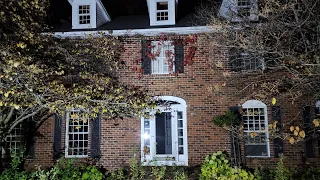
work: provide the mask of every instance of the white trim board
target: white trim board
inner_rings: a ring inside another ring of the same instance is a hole
[[[217,32],[219,28],[216,28],[208,26],[196,26],[194,27],[182,27],[166,28],[162,28],[140,29],[135,29],[117,30],[113,30],[91,31],[87,31],[65,32],[55,32],[54,31],[53,36],[59,38],[80,38],[84,37],[88,35],[92,35],[95,37],[99,37],[104,35],[119,36],[133,36],[137,35],[150,36],[155,36],[165,34],[171,34],[186,35],[190,34],[207,33]],[[43,35],[47,34],[49,33],[43,33],[45,34]]]

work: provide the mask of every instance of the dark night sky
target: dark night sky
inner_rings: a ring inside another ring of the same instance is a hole
[[[147,15],[148,13],[147,4],[146,0],[101,0],[112,19],[118,16],[139,15]],[[71,6],[68,2],[68,0],[50,0],[51,4],[49,14],[50,20],[49,24],[54,25],[61,23],[63,20],[67,21],[71,21]],[[178,7],[178,19],[181,18],[189,13],[194,11],[194,7],[201,2],[207,1],[205,0],[179,0]]]

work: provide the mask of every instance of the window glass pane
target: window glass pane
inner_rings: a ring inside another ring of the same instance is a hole
[[[182,111],[178,111],[177,113],[178,115],[178,119],[182,119]]]
[[[163,112],[160,114],[156,114],[156,154],[172,154],[172,144],[171,125],[171,113],[169,112]]]
[[[179,150],[179,154],[184,154],[184,152],[182,151],[184,151],[183,147],[179,147],[178,150],[179,148],[178,152]]]
[[[267,146],[265,145],[245,145],[245,150],[246,156],[265,156],[269,155],[267,153]]]
[[[183,120],[178,120],[178,126],[179,128],[183,127]]]
[[[157,10],[168,10],[168,2],[157,2]]]
[[[145,120],[144,123],[144,128],[150,128],[150,124],[149,120]]]

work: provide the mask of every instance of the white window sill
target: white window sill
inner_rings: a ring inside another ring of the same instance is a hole
[[[86,155],[66,155],[65,158],[87,158],[90,156]]]
[[[246,156],[246,158],[270,158],[270,156]]]
[[[170,161],[154,161],[150,160],[152,161],[142,162],[143,167],[144,166],[188,166],[188,162],[184,162]]]

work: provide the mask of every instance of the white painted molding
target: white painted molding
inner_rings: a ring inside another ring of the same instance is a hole
[[[95,0],[73,0],[72,5],[72,29],[81,29],[96,28],[96,6],[97,4]],[[90,24],[80,24],[79,21],[79,6],[83,6],[85,5],[89,5],[90,7]]]
[[[176,9],[175,7],[176,3],[175,0],[153,0],[151,1],[149,0],[148,4],[149,12],[150,26],[154,26],[169,25],[175,25],[176,21],[175,17],[176,13],[175,14]],[[157,3],[160,2],[168,2],[168,20],[157,21]]]
[[[53,36],[59,38],[83,38],[89,35],[91,35],[95,37],[100,37],[104,35],[119,36],[133,36],[137,35],[150,36],[155,36],[163,34],[170,34],[185,35],[192,34],[207,33],[218,32],[219,28],[212,27],[208,26],[197,26],[193,27],[185,27],[163,28],[141,29],[114,30],[92,31],[87,31],[65,32],[57,32],[53,33]],[[45,35],[49,33],[43,33]]]
[[[263,103],[263,102],[256,100],[249,100],[245,102],[242,106],[244,108],[265,108],[267,107],[266,104]]]
[[[110,16],[109,15],[101,1],[102,0],[68,0],[69,2],[72,6],[72,29],[84,29],[95,28],[107,22],[110,22],[111,20]],[[90,24],[79,24],[79,5],[90,5]],[[98,21],[99,18],[99,23]]]

